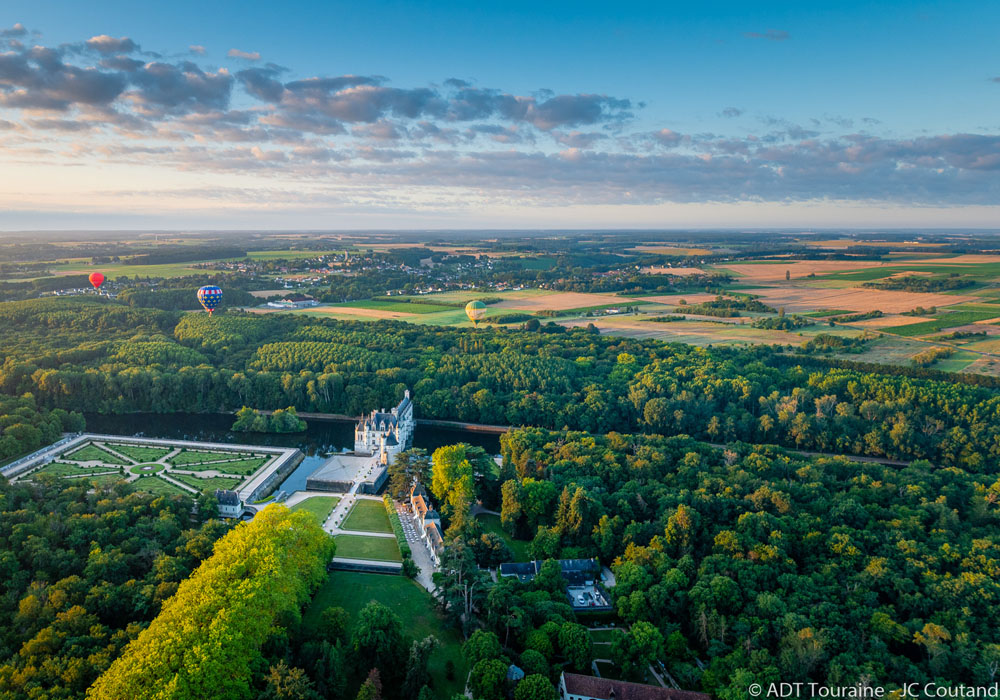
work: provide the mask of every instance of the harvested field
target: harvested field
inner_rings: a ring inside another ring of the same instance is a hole
[[[856,327],[875,329],[894,327],[924,322],[929,317],[893,315],[889,314],[879,318],[868,319],[863,321],[851,322],[849,325]]]
[[[636,251],[655,253],[666,255],[711,255],[713,251],[705,248],[686,247],[682,247],[666,245],[638,245],[629,250]]]
[[[919,306],[926,308],[934,306],[943,307],[976,300],[975,296],[866,289],[827,289],[795,286],[784,288],[769,288],[754,290],[763,302],[776,308],[783,307],[789,312],[802,311],[809,311],[821,308],[834,308],[860,312],[880,310],[886,313],[895,314],[911,310]]]
[[[635,300],[625,297],[611,295],[570,292],[558,292],[534,297],[514,299],[509,298],[490,307],[494,309],[510,309],[534,312],[544,310],[558,311],[599,306],[626,305],[634,301],[647,301],[647,299]]]
[[[811,274],[820,275],[838,272],[892,266],[898,266],[898,263],[892,263],[868,260],[789,260],[786,262],[782,261],[755,263],[725,263],[715,266],[720,270],[733,272],[739,275],[743,281],[764,282],[785,282],[786,271],[790,272],[793,280],[804,278]]]
[[[352,316],[363,317],[378,319],[409,319],[419,315],[414,313],[371,308],[339,306],[320,306],[309,309],[312,313],[329,314],[343,314]]]
[[[866,241],[850,239],[813,240],[800,239],[800,242],[813,247],[819,247],[835,249],[841,249],[853,246],[892,248],[929,248],[938,247],[946,245],[945,243],[931,243],[915,241]]]
[[[685,276],[704,273],[703,269],[692,267],[669,267],[655,266],[653,267],[646,267],[639,270],[644,274],[663,274],[679,276]]]
[[[643,297],[636,297],[635,300],[639,301],[656,303],[668,305],[678,305],[681,299],[690,304],[696,304],[714,300],[717,295],[702,293],[687,294],[662,295]]]

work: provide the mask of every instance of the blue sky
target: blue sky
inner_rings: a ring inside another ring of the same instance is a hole
[[[95,3],[6,0],[0,14],[0,148],[0,169],[13,185],[0,189],[0,228],[129,227],[375,228],[613,226],[994,226],[1000,186],[1000,54],[997,48],[1000,2],[834,2],[562,3],[247,2]]]

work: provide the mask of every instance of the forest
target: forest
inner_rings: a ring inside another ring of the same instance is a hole
[[[202,498],[196,515],[192,515],[193,500],[183,496],[168,498],[133,491],[126,483],[93,488],[89,481],[73,482],[39,476],[30,484],[10,484],[0,479],[0,698],[81,698],[88,687],[159,612],[161,607],[200,563],[211,555],[214,542],[230,527],[212,516],[218,512],[213,499]]]
[[[715,442],[776,443],[805,450],[886,457],[904,461],[920,459],[974,471],[995,471],[1000,455],[1000,398],[990,377],[935,373],[932,369],[854,363],[795,353],[780,347],[697,347],[646,340],[601,336],[579,328],[556,334],[527,330],[483,328],[473,332],[384,321],[363,323],[284,315],[256,316],[231,312],[214,316],[130,307],[96,299],[49,299],[0,304],[0,339],[7,350],[0,371],[0,392],[10,395],[31,394],[42,409],[100,413],[234,411],[243,406],[351,414],[394,403],[405,388],[410,388],[422,417],[607,432],[613,430],[689,435]]]

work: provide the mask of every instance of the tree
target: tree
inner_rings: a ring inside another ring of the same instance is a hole
[[[373,668],[369,673],[367,678],[360,688],[355,700],[382,700],[382,684],[379,672],[377,668]]]
[[[499,658],[501,654],[501,647],[498,637],[492,632],[481,630],[475,630],[464,644],[462,649],[463,655],[470,667],[483,660],[493,658]]]
[[[508,664],[499,658],[482,659],[473,666],[470,677],[469,685],[476,700],[501,700],[503,696]]]
[[[528,675],[518,683],[514,693],[514,700],[556,700],[558,694],[556,689],[546,676],[537,673]]]
[[[347,610],[342,607],[336,606],[325,608],[320,616],[319,635],[331,642],[345,639],[350,625],[350,615]]]
[[[664,642],[662,634],[657,628],[648,622],[642,621],[633,624],[627,632],[617,632],[613,641],[611,649],[612,659],[621,671],[624,677],[632,679],[640,679],[644,674],[646,669],[651,663],[662,655]]]
[[[271,667],[266,679],[265,689],[258,696],[258,700],[321,700],[321,695],[315,690],[312,682],[301,668],[289,668],[283,660],[276,665]]]
[[[560,651],[576,672],[584,672],[589,669],[593,660],[593,647],[590,634],[586,627],[578,623],[566,622],[560,628],[558,638]]]
[[[398,678],[403,670],[400,666],[400,659],[404,657],[405,651],[403,626],[399,617],[384,604],[372,600],[359,613],[352,637],[352,648],[356,658],[378,670],[381,677],[389,680]]]
[[[549,665],[544,655],[535,649],[526,649],[521,653],[520,660],[520,666],[527,675],[538,674],[548,678],[550,671]]]
[[[566,581],[562,574],[562,570],[559,561],[552,559],[546,559],[541,565],[533,583],[538,590],[544,590],[556,595],[561,595],[565,592],[566,586]]]
[[[468,637],[475,624],[476,617],[489,589],[489,575],[478,567],[472,549],[458,540],[452,540],[445,548],[441,563],[440,570],[434,573],[435,594],[449,622],[462,630],[464,636]]]
[[[501,491],[501,525],[506,532],[512,536],[517,536],[519,531],[518,526],[522,516],[522,509],[520,501],[520,484],[514,479],[509,479],[502,484]]]
[[[399,454],[388,468],[389,479],[388,492],[396,499],[403,499],[407,497],[414,482],[429,483],[429,476],[431,472],[430,458],[425,450],[421,448],[412,448]]]
[[[408,700],[418,700],[422,688],[426,687],[430,680],[430,676],[427,669],[428,660],[433,650],[439,646],[438,640],[433,636],[428,636],[423,639],[412,643],[401,690],[402,697]]]

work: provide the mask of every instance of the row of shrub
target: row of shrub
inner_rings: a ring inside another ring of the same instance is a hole
[[[389,495],[385,494],[383,497],[383,503],[397,541],[404,562],[412,557],[412,551],[407,541],[397,512],[393,501]]]

